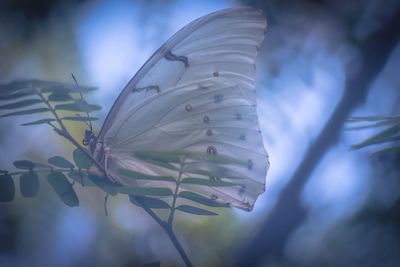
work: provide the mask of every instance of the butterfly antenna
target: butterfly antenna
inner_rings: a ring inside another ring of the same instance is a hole
[[[71,73],[71,75],[76,85],[80,90],[79,91],[80,96],[82,101],[85,101],[83,97],[82,91],[78,83],[76,78],[75,77],[73,73]],[[86,125],[90,126],[89,127],[91,132],[92,130],[92,124],[89,118],[90,118],[89,113],[90,112],[86,112],[86,113],[88,120],[89,124],[86,122],[85,121]]]

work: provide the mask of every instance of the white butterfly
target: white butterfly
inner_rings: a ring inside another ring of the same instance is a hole
[[[86,133],[84,143],[89,144],[91,152],[103,165],[111,179],[123,185],[133,187],[149,187],[160,186],[176,190],[176,182],[135,179],[120,170],[128,170],[145,175],[160,176],[173,176],[180,181],[188,177],[195,178],[196,183],[182,183],[179,190],[189,190],[214,200],[246,210],[251,210],[257,197],[265,190],[265,177],[269,167],[268,156],[263,144],[256,111],[255,70],[255,58],[260,45],[265,35],[266,21],[261,11],[251,8],[244,7],[228,9],[213,13],[193,21],[174,35],[152,55],[131,80],[118,97],[107,116],[98,137],[94,137],[90,131]],[[181,160],[186,160],[183,165],[173,161],[159,165],[154,159],[154,155],[163,158],[179,155]],[[206,181],[215,181],[215,186],[210,186]],[[176,175],[180,165],[181,178]]]

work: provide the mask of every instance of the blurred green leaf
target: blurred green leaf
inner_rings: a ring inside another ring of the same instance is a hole
[[[400,124],[396,124],[374,135],[362,142],[358,144],[352,145],[352,148],[357,149],[359,149],[370,145],[383,143],[386,142],[400,140],[400,136],[393,136],[396,134],[400,131]]]
[[[154,209],[168,209],[170,208],[169,204],[162,200],[155,198],[143,196],[134,196],[130,195],[129,198],[132,203],[136,205],[141,207],[141,203],[143,203],[148,207]]]
[[[13,165],[18,169],[26,169],[31,170],[35,168],[35,163],[31,162],[33,161],[25,160],[17,160],[13,162]]]
[[[88,86],[80,86],[78,87],[74,84],[55,82],[54,81],[52,85],[49,84],[48,86],[43,86],[40,88],[41,92],[45,92],[46,93],[50,92],[59,93],[73,93],[82,92],[84,93],[98,89],[96,88],[98,87]]]
[[[20,115],[28,115],[36,113],[40,113],[47,112],[50,110],[47,108],[37,108],[35,109],[25,110],[14,112],[9,113],[1,115],[0,116],[1,117],[15,116]]]
[[[169,188],[155,187],[126,187],[122,186],[118,188],[118,192],[124,194],[132,195],[137,196],[169,196],[173,194],[171,190]]]
[[[73,159],[77,167],[84,169],[89,169],[91,166],[92,162],[89,156],[79,149],[78,148],[73,151]]]
[[[119,174],[132,178],[136,179],[145,180],[167,181],[176,182],[175,178],[170,176],[157,176],[149,175],[142,173],[134,171],[127,169],[120,168],[118,171]]]
[[[12,176],[7,174],[2,174],[4,175],[0,175],[0,202],[9,202],[13,200],[15,196],[15,185]]]
[[[373,156],[377,156],[381,154],[394,153],[400,153],[400,145],[392,145],[394,146],[389,146],[381,148],[376,151],[375,151],[370,155]]]
[[[120,186],[109,181],[106,177],[91,173],[89,173],[88,176],[91,181],[105,192],[111,195],[117,195],[118,191]]]
[[[60,172],[50,172],[47,177],[48,181],[62,201],[67,205],[71,207],[74,207],[79,205],[79,200],[72,186],[64,174]]]
[[[55,119],[45,118],[47,119],[43,119],[31,122],[20,124],[23,126],[37,125],[42,124],[46,124],[50,122],[55,121]]]
[[[35,197],[37,194],[39,190],[39,179],[38,175],[34,172],[28,172],[30,173],[25,173],[20,176],[20,189],[22,196],[27,197]]]
[[[193,192],[187,191],[181,191],[178,196],[182,198],[190,200],[207,206],[214,207],[231,207],[227,204],[218,202],[212,199]]]
[[[38,99],[25,99],[27,100],[23,100],[16,102],[0,106],[0,109],[16,109],[29,106],[40,103],[42,103],[42,100]]]
[[[133,156],[142,160],[147,161],[147,160],[174,163],[179,163],[182,156],[179,152],[175,151],[137,151],[133,153]]]
[[[22,92],[6,94],[2,95],[0,91],[0,101],[6,101],[13,100],[25,97],[31,95],[35,94],[35,92]]]
[[[54,92],[48,96],[48,101],[55,102],[60,102],[69,101],[73,99],[70,94],[69,94],[66,92]]]
[[[61,118],[61,120],[79,121],[95,121],[99,119],[95,117],[91,117],[75,116],[76,117],[72,116],[69,116]]]
[[[192,162],[184,165],[182,169],[184,173],[196,174],[205,176],[209,177],[210,176],[220,177],[232,179],[245,179],[242,174],[235,171],[231,168],[212,163],[206,162]]]
[[[188,213],[198,215],[204,215],[211,216],[218,215],[217,213],[203,209],[192,206],[186,205],[181,205],[177,207],[176,206],[176,210],[179,210]]]
[[[180,182],[183,184],[191,184],[208,186],[213,187],[233,186],[237,186],[240,185],[240,184],[229,182],[214,180],[205,179],[201,178],[185,178]]]
[[[400,118],[399,116],[365,116],[363,117],[351,117],[347,120],[350,122],[370,121],[374,121],[391,120],[397,120],[397,122]]]
[[[97,105],[94,105],[86,103],[86,102],[79,99],[77,100],[75,100],[75,102],[71,104],[59,104],[54,107],[57,110],[63,110],[79,112],[91,112],[96,111],[101,109],[101,107]]]
[[[74,167],[74,165],[66,159],[64,157],[60,156],[55,156],[48,159],[48,163],[49,163],[55,166],[62,168],[66,168],[73,169]]]
[[[393,120],[389,120],[387,121],[380,121],[368,124],[356,126],[346,127],[345,130],[359,130],[366,129],[375,128],[379,127],[393,124],[398,122]]]
[[[174,165],[167,162],[154,160],[148,159],[147,158],[146,162],[157,166],[165,168],[170,170],[179,171],[179,168],[175,166]]]
[[[35,79],[29,80],[18,80],[5,84],[0,84],[0,94],[5,95],[17,92],[17,91],[30,92],[36,92],[36,90],[43,92],[86,92],[97,89],[96,87],[86,86],[79,86],[79,89],[76,85],[72,84],[59,82],[39,80]]]

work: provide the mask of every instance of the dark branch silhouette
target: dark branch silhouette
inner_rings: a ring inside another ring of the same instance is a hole
[[[360,44],[360,50],[363,62],[359,72],[348,79],[343,95],[330,119],[328,120],[319,136],[309,147],[302,162],[297,169],[287,185],[281,193],[277,203],[266,219],[266,221],[254,236],[237,255],[235,266],[259,266],[266,262],[282,259],[286,242],[294,232],[304,221],[309,212],[302,206],[301,195],[302,189],[315,168],[324,155],[338,140],[341,133],[343,124],[352,110],[364,102],[371,84],[381,72],[385,66],[392,52],[398,43],[400,36],[400,11],[398,10],[393,16],[391,20],[378,31],[373,34]]]

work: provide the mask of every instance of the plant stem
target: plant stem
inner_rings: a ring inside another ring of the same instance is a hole
[[[180,243],[173,231],[173,229],[172,224],[166,222],[161,220],[154,212],[141,201],[141,199],[135,199],[150,216],[156,221],[167,234],[173,244],[184,262],[187,267],[191,267],[193,266],[189,258]]]
[[[176,187],[173,196],[172,207],[171,205],[170,213],[168,219],[168,224],[172,226],[174,215],[176,203],[176,201],[179,189],[182,173],[182,164],[181,162],[180,167],[178,174],[178,178],[176,182]]]

